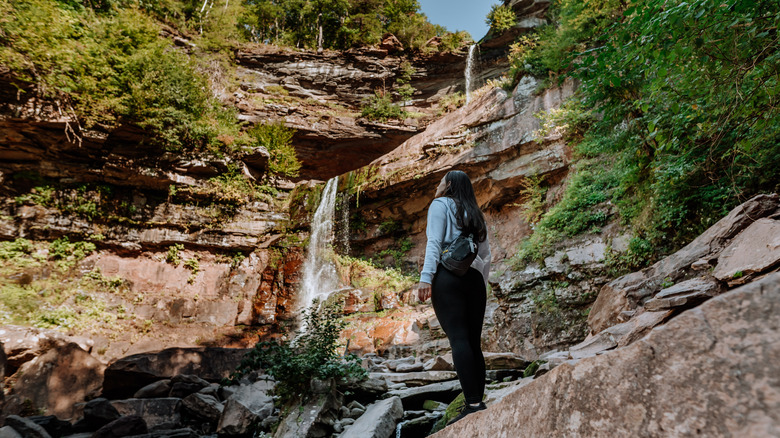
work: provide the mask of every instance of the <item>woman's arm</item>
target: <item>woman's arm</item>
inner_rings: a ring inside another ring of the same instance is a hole
[[[444,238],[446,230],[447,212],[447,207],[445,202],[437,198],[432,203],[428,211],[426,231],[427,240],[424,265],[421,273],[419,297],[424,302],[430,295],[430,287],[440,259],[442,242]]]

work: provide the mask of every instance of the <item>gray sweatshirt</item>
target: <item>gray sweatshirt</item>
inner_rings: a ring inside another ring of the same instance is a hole
[[[426,234],[427,241],[424,265],[422,269],[420,281],[426,283],[431,284],[441,257],[441,251],[451,243],[460,235],[461,231],[457,226],[455,201],[447,197],[440,197],[434,199],[428,210]],[[478,255],[470,266],[481,272],[485,282],[487,282],[490,266],[490,250],[487,236],[485,242],[479,242]]]

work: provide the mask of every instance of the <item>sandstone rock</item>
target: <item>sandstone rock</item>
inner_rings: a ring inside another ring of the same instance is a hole
[[[483,354],[485,359],[486,369],[491,370],[518,369],[523,369],[531,363],[515,354],[507,352],[484,352]]]
[[[20,417],[15,415],[10,415],[6,417],[5,422],[6,426],[9,426],[14,429],[17,433],[25,438],[52,438],[45,429],[27,418]]]
[[[404,363],[397,366],[395,371],[399,373],[406,373],[419,371],[423,371],[423,364],[419,362],[412,363]]]
[[[534,379],[534,377],[528,377],[519,380],[490,385],[487,385],[485,389],[485,398],[484,400],[485,404],[489,406],[496,403],[517,390],[531,383]]]
[[[453,371],[418,371],[420,372],[400,373],[371,373],[369,374],[371,378],[384,378],[389,383],[403,383],[409,386],[420,386],[438,382],[452,380],[457,378],[457,374]]]
[[[412,419],[406,420],[400,423],[397,430],[400,429],[401,436],[427,436],[437,420],[441,417],[442,413],[440,412],[430,412]]]
[[[696,278],[684,281],[670,287],[663,289],[651,299],[644,303],[644,307],[649,311],[658,311],[682,306],[691,307],[699,303],[720,293],[722,289],[720,284],[716,280],[701,278]]]
[[[147,425],[144,420],[144,419],[138,416],[124,416],[109,423],[102,427],[93,434],[91,438],[118,438],[138,435],[148,433]]]
[[[46,414],[55,415],[62,418],[70,418],[74,412],[74,405],[98,394],[103,381],[104,365],[74,343],[56,343],[43,354],[23,364],[16,376],[14,384],[3,410],[7,414],[21,413],[26,406],[44,410]]]
[[[120,398],[132,395],[139,389],[158,380],[170,378],[179,374],[191,374],[210,381],[218,381],[229,376],[239,364],[248,349],[238,349],[203,347],[199,348],[169,348],[156,353],[145,353],[133,355],[117,360],[106,369],[103,394],[112,398]]]
[[[95,428],[99,428],[117,419],[121,416],[117,409],[112,404],[110,401],[104,398],[97,398],[87,402],[83,409],[83,415],[86,423]]]
[[[10,370],[14,371],[30,360],[43,354],[53,348],[60,347],[73,342],[87,352],[91,351],[92,341],[77,337],[69,337],[57,331],[21,326],[6,325],[0,328],[0,338],[7,360],[7,365]]]
[[[6,375],[7,357],[5,351],[4,346],[2,342],[0,342],[0,382],[5,382]],[[4,390],[0,390],[0,412],[2,412],[4,407]]]
[[[217,430],[220,435],[239,435],[246,434],[252,426],[260,422],[272,414],[273,410],[273,399],[265,393],[263,382],[259,382],[252,385],[241,385],[226,402],[218,423]]]
[[[194,393],[182,399],[182,405],[189,411],[198,417],[202,418],[210,422],[217,423],[221,416],[224,407],[214,396],[197,393]]]
[[[470,436],[714,436],[775,436],[780,434],[780,398],[774,397],[780,390],[780,383],[777,379],[777,359],[780,355],[780,289],[780,274],[775,273],[763,279],[715,297],[696,308],[689,310],[627,347],[579,361],[576,365],[561,365],[533,383],[514,392],[485,411],[474,414],[434,435],[436,438]]]
[[[391,370],[395,371],[399,365],[407,365],[415,363],[415,356],[408,356],[403,358],[397,359],[388,360],[383,363]]]
[[[403,416],[403,409],[401,399],[395,395],[393,397],[377,402],[369,406],[365,413],[343,433],[342,438],[389,438],[395,431],[396,422]]]
[[[258,146],[254,148],[243,157],[242,156],[242,161],[248,166],[257,171],[262,173],[267,168],[270,157],[268,150],[262,146]]]
[[[391,54],[403,50],[403,44],[399,41],[397,37],[391,34],[386,34],[379,45],[379,48],[386,51]]]
[[[22,435],[10,426],[2,426],[4,427],[0,427],[0,438],[23,438]]]
[[[154,429],[166,428],[169,429],[176,429],[182,425],[181,412],[181,400],[177,398],[155,398],[153,399],[137,399],[117,400],[111,402],[112,406],[123,416],[139,416],[143,418],[149,428]]]
[[[357,419],[361,416],[366,412],[365,408],[360,408],[356,407],[351,409],[348,418]]]
[[[441,356],[436,356],[425,363],[423,367],[424,371],[454,371],[454,366],[451,361],[451,355],[450,358],[450,362]]]
[[[358,382],[349,382],[342,384],[340,384],[339,389],[342,393],[349,391],[356,400],[363,402],[377,399],[381,395],[388,391],[388,385],[386,380],[382,378],[368,378]]]
[[[317,394],[309,401],[303,405],[301,409],[294,407],[287,416],[282,421],[273,437],[275,438],[321,437],[329,435],[333,425],[338,419],[338,414],[339,408],[342,403],[342,395],[336,391],[332,391],[324,394]]]
[[[444,403],[450,403],[461,391],[460,381],[454,380],[452,381],[437,383],[407,389],[388,391],[387,396],[396,396],[400,398],[405,410],[421,409],[426,401],[432,400]]]
[[[194,375],[186,374],[181,374],[174,376],[171,380],[171,389],[168,397],[183,398],[189,395],[197,392],[204,388],[209,386],[208,382]]]
[[[780,263],[780,220],[764,218],[756,221],[739,234],[721,253],[718,259],[718,263],[711,275],[722,281],[728,281],[731,285],[744,283],[753,274],[762,272]]]
[[[155,398],[166,397],[170,393],[171,387],[171,379],[164,379],[152,383],[143,387],[136,392],[133,396],[133,398]]]
[[[700,259],[711,259],[717,257],[735,236],[759,219],[775,212],[780,205],[780,196],[773,194],[771,195],[758,195],[732,210],[729,214],[679,251],[659,261],[652,266],[641,271],[632,273],[614,280],[602,288],[589,313],[588,322],[591,333],[597,333],[609,326],[616,324],[621,312],[635,309],[638,305],[639,301],[659,291],[661,284],[667,281],[676,281],[684,275],[687,268]]]

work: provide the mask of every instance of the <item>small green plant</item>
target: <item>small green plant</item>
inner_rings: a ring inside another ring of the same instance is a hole
[[[466,102],[466,95],[462,92],[454,92],[456,93],[449,94],[442,98],[438,103],[439,107],[439,115],[450,112],[454,111],[463,106]]]
[[[534,133],[537,141],[541,142],[546,137],[554,132],[558,132],[568,141],[579,141],[594,122],[595,118],[590,110],[586,109],[581,101],[576,99],[572,99],[563,103],[560,107],[536,113],[535,116],[540,120],[541,128]]]
[[[70,242],[67,236],[63,236],[63,237],[52,242],[49,246],[49,257],[54,260],[59,260],[64,262],[64,266],[72,266],[79,261],[83,259],[88,255],[96,250],[95,244],[91,242]]]
[[[744,275],[743,271],[737,271],[733,274],[732,279],[738,279],[743,277]]]
[[[34,250],[33,244],[29,240],[22,238],[18,238],[13,241],[6,241],[0,242],[0,259],[7,260],[11,260],[31,254]]]
[[[295,134],[295,130],[287,127],[281,122],[277,123],[261,124],[256,125],[248,131],[249,135],[256,140],[258,144],[266,148],[270,155],[269,164],[269,170],[272,174],[288,177],[293,177],[297,176],[301,167],[301,164],[292,145],[292,140]]]
[[[530,363],[525,369],[523,373],[523,378],[531,377],[535,375],[536,372],[542,364],[546,363],[548,361],[542,360],[537,360]]]
[[[165,258],[166,262],[171,264],[177,266],[183,261],[179,252],[184,250],[184,244],[174,244],[169,247]]]
[[[283,404],[292,400],[304,399],[309,395],[311,379],[363,379],[368,375],[360,365],[360,360],[356,355],[350,354],[341,357],[337,351],[338,339],[346,323],[341,317],[342,309],[336,303],[321,305],[315,301],[311,308],[304,311],[303,318],[303,329],[292,342],[260,342],[245,355],[237,369],[231,376],[231,382],[236,382],[242,376],[252,371],[261,369],[275,379],[277,383],[274,392],[280,397]]]
[[[193,284],[199,272],[200,272],[199,261],[197,257],[192,257],[194,258],[189,259],[184,262],[184,266],[191,271],[191,275],[189,277],[187,281],[189,284]]]
[[[514,11],[509,6],[493,4],[486,18],[486,22],[490,27],[490,28],[498,33],[500,33],[511,28],[517,24],[517,17]]]
[[[674,285],[675,283],[668,277],[667,278],[666,276],[660,285],[661,289],[665,289],[670,287]]]
[[[371,97],[361,111],[361,115],[367,119],[371,120],[386,121],[390,119],[402,119],[408,114],[398,105],[393,102],[389,94],[379,91],[377,91],[375,95]]]

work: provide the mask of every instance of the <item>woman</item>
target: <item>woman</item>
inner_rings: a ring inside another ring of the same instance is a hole
[[[485,365],[480,343],[482,326],[486,303],[486,283],[490,266],[490,253],[485,219],[477,203],[472,184],[467,175],[461,171],[450,171],[442,179],[436,191],[435,198],[429,208],[426,232],[427,242],[425,260],[418,286],[418,297],[422,302],[431,297],[435,313],[450,342],[454,363],[466,401],[463,411],[449,423],[449,425],[471,413],[486,409],[483,400],[485,381]],[[473,233],[479,243],[478,254],[465,276],[456,276],[439,264],[442,251],[463,232]]]

